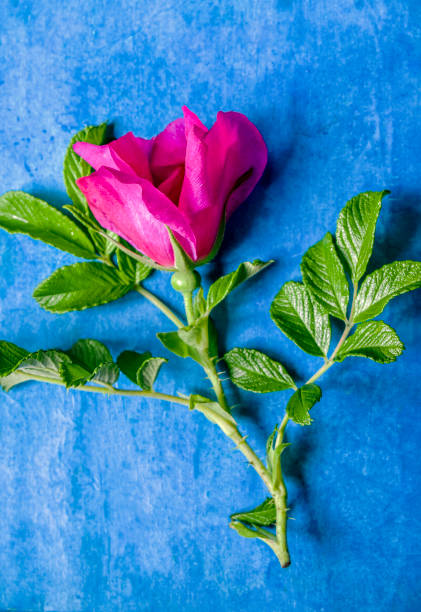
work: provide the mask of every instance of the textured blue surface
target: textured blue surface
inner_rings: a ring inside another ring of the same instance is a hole
[[[398,330],[408,349],[395,365],[382,366],[357,358],[332,369],[322,380],[323,400],[314,410],[312,428],[291,427],[287,471],[292,516],[288,533],[294,565],[282,572],[267,546],[240,538],[228,526],[228,514],[260,502],[265,495],[260,483],[215,427],[179,407],[124,399],[98,398],[33,383],[0,397],[0,609],[67,611],[190,611],[411,612],[420,609],[421,556],[419,454],[421,431],[419,389],[420,295],[409,294],[389,305],[383,318]],[[3,0],[1,4],[0,191],[22,188],[59,206],[67,202],[61,178],[62,159],[70,136],[83,125],[110,119],[118,136],[129,130],[150,137],[178,115],[185,102],[210,126],[218,109],[243,111],[257,124],[269,146],[270,165],[260,186],[230,222],[221,259],[208,270],[208,279],[254,257],[277,259],[277,265],[234,295],[217,314],[217,327],[226,335],[225,348],[241,345],[263,349],[282,359],[304,379],[317,367],[317,358],[306,358],[271,325],[268,313],[270,300],[283,281],[298,277],[301,253],[328,230],[334,230],[337,213],[348,197],[367,189],[392,189],[380,219],[374,264],[420,256],[421,136],[417,117],[420,99],[420,0],[239,0],[135,2]],[[0,336],[29,348],[68,347],[79,337],[95,337],[109,344],[115,354],[126,348],[161,350],[154,331],[170,329],[163,317],[135,294],[91,311],[55,316],[41,310],[30,297],[35,284],[74,258],[26,238],[0,233]],[[255,396],[232,391],[243,430],[260,450],[284,407],[283,395]],[[197,366],[173,359],[160,378],[160,388],[169,392],[208,389]],[[147,284],[163,296],[168,288],[168,278],[155,274]]]

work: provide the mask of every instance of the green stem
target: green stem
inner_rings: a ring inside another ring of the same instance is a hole
[[[211,383],[218,402],[225,410],[229,411],[229,406],[224,393],[223,387],[213,362],[209,359],[209,365],[203,367]]]
[[[287,414],[285,414],[282,421],[280,427],[279,425],[277,437],[275,444],[275,447],[279,446],[282,443],[285,430],[289,420],[289,418]]]
[[[287,491],[282,472],[281,458],[280,457],[279,476],[279,481],[274,491],[273,496],[276,508],[276,532],[278,547],[273,547],[279,559],[282,567],[286,567],[290,564],[290,560],[287,543],[287,532],[286,528],[287,522]],[[358,286],[355,282],[353,285],[353,295],[349,319],[346,320],[343,332],[336,346],[331,355],[319,369],[309,378],[305,384],[311,384],[323,375],[335,362],[335,358],[350,332],[354,324],[353,322],[355,307],[355,303],[358,290]],[[277,436],[275,444],[275,448],[282,444],[284,437],[286,427],[289,421],[289,416],[285,414],[278,430]]]
[[[358,289],[358,284],[354,282],[353,287],[353,295],[349,319],[347,319],[345,323],[345,327],[341,336],[337,344],[330,357],[326,361],[324,365],[311,376],[305,384],[311,384],[323,375],[335,362],[335,358],[348,336],[354,325],[353,318],[354,318],[355,306]]]
[[[290,558],[287,541],[287,510],[287,491],[282,471],[281,455],[279,458],[279,472],[275,490],[273,494],[276,510],[276,523],[277,551],[275,551],[283,568],[290,566]],[[275,448],[279,447],[283,442],[285,430],[289,420],[288,414],[285,414],[278,431],[275,444]]]
[[[168,306],[155,295],[140,285],[136,285],[135,289],[138,293],[147,299],[153,304],[169,319],[179,328],[184,327],[184,324]]]
[[[130,390],[122,389],[117,389],[111,386],[103,387],[99,387],[91,385],[87,385],[75,388],[74,390],[104,394],[109,395],[118,395],[131,397],[135,396],[171,402],[189,407],[189,400],[181,397],[161,393],[153,391]],[[31,375],[30,381],[31,380],[63,386],[65,386],[65,383],[53,378]]]
[[[187,292],[182,293],[184,301],[185,310],[187,319],[189,325],[193,323],[195,319],[193,307],[193,294],[192,290]]]
[[[224,427],[223,431],[233,442],[236,447],[244,456],[260,477],[272,495],[273,489],[272,482],[269,473],[264,464],[247,442],[245,437],[240,434],[237,424],[228,430]],[[210,359],[209,362],[204,368],[207,375],[211,383],[217,399],[222,408],[228,412],[230,411],[221,382],[218,375],[213,362]]]
[[[291,564],[287,541],[287,521],[288,519],[287,514],[288,510],[287,505],[287,493],[284,485],[284,492],[278,490],[274,492],[273,497],[276,509],[276,535],[278,547],[277,555],[281,565],[284,569]]]

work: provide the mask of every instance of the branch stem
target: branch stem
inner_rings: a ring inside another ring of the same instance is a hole
[[[224,433],[232,440],[235,446],[244,456],[260,477],[272,495],[273,488],[271,479],[269,473],[264,464],[247,442],[244,436],[240,434],[237,424],[228,429],[223,429]],[[210,361],[206,367],[204,366],[205,371],[208,376],[219,404],[225,410],[230,413],[230,411],[221,382],[215,368],[214,363]]]
[[[169,307],[154,294],[142,286],[138,285],[134,288],[137,292],[148,300],[155,306],[169,319],[179,328],[184,327],[185,324],[183,323]]]
[[[287,532],[286,528],[287,522],[287,491],[282,472],[281,457],[279,459],[280,463],[279,467],[278,482],[273,494],[276,510],[276,530],[277,546],[272,546],[283,568],[290,565],[290,560],[287,542]],[[311,384],[323,375],[335,362],[335,358],[350,332],[354,324],[353,321],[358,286],[355,282],[353,285],[353,296],[349,318],[345,321],[345,327],[341,336],[337,344],[330,357],[326,359],[325,364],[314,373],[305,384]],[[275,443],[275,448],[280,446],[283,441],[286,427],[289,421],[288,415],[286,412],[279,427]]]
[[[305,384],[311,384],[323,375],[335,362],[335,358],[348,336],[354,325],[353,321],[355,308],[356,299],[358,291],[358,284],[353,282],[353,295],[350,313],[349,317],[345,323],[345,327],[341,336],[337,344],[330,357],[326,361],[324,365],[311,376]]]
[[[193,323],[195,319],[193,307],[193,294],[192,290],[187,292],[183,292],[183,296],[186,315],[187,321],[189,325]]]
[[[287,505],[287,491],[282,471],[281,454],[279,457],[279,472],[277,476],[277,482],[273,494],[276,510],[276,530],[277,546],[275,551],[282,567],[284,568],[290,566],[290,558],[287,541],[287,514],[288,510]],[[279,447],[283,442],[285,430],[289,420],[287,413],[285,413],[284,417],[279,427],[275,443],[275,448]]]
[[[276,509],[276,525],[277,551],[277,555],[281,565],[284,569],[291,564],[287,541],[287,522],[288,518],[287,514],[288,510],[287,505],[287,495],[285,485],[284,487],[285,491],[283,492],[280,490],[274,492],[273,497]]]
[[[108,395],[118,395],[132,397],[134,396],[171,402],[189,407],[189,400],[181,397],[161,393],[154,391],[146,391],[136,390],[118,389],[111,386],[101,387],[90,385],[86,385],[77,388],[73,388],[74,390],[97,393]],[[65,383],[57,379],[33,375],[32,374],[30,380],[65,386]]]

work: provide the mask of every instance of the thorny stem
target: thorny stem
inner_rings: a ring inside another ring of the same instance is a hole
[[[237,424],[228,430],[224,427],[224,432],[233,442],[235,446],[245,457],[249,463],[255,470],[265,484],[272,495],[273,488],[270,476],[264,464],[247,442],[245,437],[241,436]],[[221,382],[213,362],[209,360],[209,364],[204,369],[209,378],[219,404],[228,412],[230,412],[229,408]]]
[[[290,557],[287,542],[287,492],[282,472],[282,467],[280,466],[277,485],[275,489],[271,477],[266,467],[238,430],[237,424],[227,427],[225,423],[221,429],[232,440],[235,446],[245,457],[255,470],[265,484],[274,500],[276,509],[276,542],[273,541],[270,545],[280,562],[282,568],[290,566]],[[190,400],[153,391],[143,391],[116,389],[110,386],[104,388],[88,385],[78,389],[82,391],[125,396],[138,396],[177,403],[188,407]],[[352,303],[349,319],[346,320],[343,333],[330,357],[326,359],[324,365],[320,368],[309,378],[305,384],[311,384],[323,375],[335,362],[335,358],[350,332],[353,326],[353,318],[358,285],[354,282]],[[215,367],[213,360],[208,357],[208,363],[203,367],[211,383],[218,402],[223,409],[230,412],[221,381]],[[139,284],[134,289],[158,308],[179,328],[184,327],[184,324],[169,307],[156,296]],[[188,324],[192,324],[195,320],[193,308],[193,292],[188,292],[183,294],[185,308]],[[282,444],[289,417],[285,414],[277,433],[275,448]],[[59,380],[36,376],[32,379],[48,383],[63,385]]]
[[[273,489],[271,480],[268,472],[264,464],[249,445],[236,426],[232,426],[227,432],[226,428],[224,432],[232,440],[236,448],[241,452],[256,471],[263,481],[271,494]],[[208,362],[204,368],[214,390],[218,402],[225,411],[230,412],[229,408],[221,382],[212,360],[209,357]],[[162,311],[167,317],[173,321],[178,328],[185,326],[172,311],[158,298],[153,294],[141,286],[137,286],[136,290]],[[194,323],[193,298],[193,292],[187,292],[183,294],[187,320],[189,324]],[[157,399],[166,399],[173,396],[164,397],[164,394],[141,392],[127,392],[121,393],[127,395],[142,395],[146,397],[154,397]],[[181,398],[175,397],[174,401],[184,405],[189,405],[188,401]],[[90,389],[84,386],[84,390],[99,390],[95,386]],[[106,389],[102,389],[98,392],[106,393]]]
[[[273,494],[276,510],[276,530],[277,546],[275,552],[283,568],[290,566],[290,558],[287,541],[287,522],[288,518],[287,514],[288,510],[287,503],[287,491],[282,472],[281,455],[279,458],[279,465],[278,482]],[[289,418],[287,414],[285,414],[280,426],[279,426],[275,444],[275,448],[279,447],[283,441],[284,434]]]
[[[274,548],[282,567],[286,567],[290,564],[290,560],[287,543],[286,529],[287,521],[287,492],[282,473],[282,467],[280,464],[279,479],[279,483],[273,494],[273,498],[276,506],[276,534],[279,547],[279,552]],[[355,304],[358,288],[357,283],[353,283],[353,296],[349,318],[345,321],[345,327],[341,336],[337,344],[330,357],[325,361],[324,365],[311,376],[305,384],[311,384],[323,375],[335,362],[335,358],[350,332],[354,324],[353,319],[354,318]],[[282,444],[286,427],[290,418],[285,414],[278,431],[275,444],[275,448]]]

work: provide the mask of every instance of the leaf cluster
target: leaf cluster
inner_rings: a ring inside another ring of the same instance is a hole
[[[221,277],[210,286],[206,298],[202,287],[199,288],[193,300],[193,308],[194,320],[191,324],[173,331],[158,333],[158,337],[165,347],[176,355],[184,358],[189,357],[206,368],[210,361],[218,358],[217,335],[210,315],[213,309],[227,298],[229,294],[241,284],[265,269],[273,261],[265,262],[256,259],[255,261],[241,263],[235,271]]]
[[[67,388],[80,388],[89,383],[110,389],[117,381],[121,372],[142,389],[147,391],[152,390],[161,366],[168,360],[160,357],[152,357],[151,352],[139,353],[126,351],[120,354],[115,363],[109,350],[103,343],[93,339],[80,339],[68,351],[56,349],[40,350],[32,352],[7,341],[0,341],[0,385],[6,391],[19,384],[30,381],[39,381],[50,382],[63,385]]]
[[[379,363],[391,363],[403,352],[404,346],[394,329],[382,321],[372,319],[380,314],[391,299],[401,294],[421,286],[421,262],[407,261],[395,261],[365,276],[367,265],[372,253],[376,224],[383,199],[388,191],[362,193],[350,200],[339,214],[335,237],[328,232],[321,240],[307,250],[301,261],[302,281],[287,281],[277,293],[271,305],[270,315],[277,327],[304,352],[323,359],[327,367],[350,356],[357,356],[369,358]],[[245,390],[261,393],[294,389],[286,408],[288,417],[300,425],[309,425],[312,421],[309,411],[321,397],[321,389],[312,382],[298,388],[283,364],[257,350],[246,348],[234,348],[224,355],[232,382]],[[331,337],[331,317],[344,321],[345,327],[342,340],[329,356]]]
[[[299,425],[311,425],[310,411],[321,398],[321,388],[313,382],[328,367],[351,356],[367,357],[379,363],[391,363],[403,352],[404,347],[395,330],[382,321],[372,319],[380,314],[392,298],[421,286],[421,262],[398,261],[388,264],[364,277],[372,251],[376,225],[383,197],[389,192],[364,192],[351,199],[340,212],[335,237],[328,233],[305,253],[301,261],[302,282],[291,281],[284,284],[276,295],[271,305],[270,314],[275,325],[304,352],[323,359],[324,365],[308,382],[299,387],[282,363],[259,351],[248,348],[234,348],[224,355],[232,383],[243,389],[259,393],[293,390],[286,404],[286,417]],[[240,535],[249,538],[257,538],[274,547],[274,534],[264,528],[276,522],[276,508],[273,498],[269,498],[251,511],[232,514],[230,526]],[[275,492],[282,483],[281,454],[290,444],[283,442],[283,429],[277,426],[267,440],[266,451],[267,469]],[[329,356],[331,337],[331,316],[345,323],[344,332],[337,346]]]
[[[87,127],[74,135],[67,150],[64,161],[64,182],[72,204],[65,206],[65,212],[59,210],[46,202],[21,191],[12,191],[0,196],[0,227],[11,233],[21,233],[83,259],[90,260],[61,267],[35,288],[33,295],[41,307],[51,312],[58,313],[80,310],[107,303],[123,296],[141,283],[152,271],[153,263],[147,258],[138,254],[126,243],[114,234],[103,229],[92,215],[83,194],[76,185],[76,180],[91,173],[93,169],[73,151],[73,143],[80,141],[98,145],[105,143],[107,125],[104,123],[98,126]],[[64,213],[71,213],[73,219]]]

